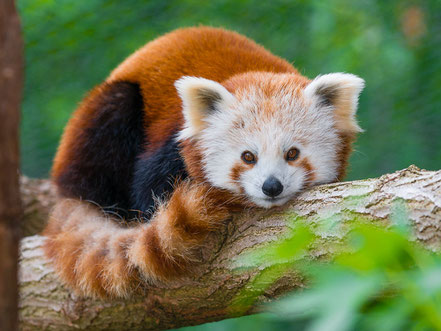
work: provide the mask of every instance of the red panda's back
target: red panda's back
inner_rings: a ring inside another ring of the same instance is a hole
[[[144,102],[146,119],[145,123],[148,140],[152,147],[159,144],[180,126],[182,118],[179,99],[173,83],[182,76],[192,76],[201,77],[221,82],[236,74],[251,71],[286,72],[298,72],[288,62],[272,54],[254,42],[239,34],[221,29],[208,27],[196,27],[176,30],[149,43],[130,56],[112,72],[107,81],[127,81],[139,84]]]

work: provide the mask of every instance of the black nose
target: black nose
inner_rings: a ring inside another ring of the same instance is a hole
[[[266,179],[264,183],[263,182],[262,190],[264,194],[270,197],[275,197],[279,195],[283,190],[283,186],[279,180],[273,176],[271,176]]]

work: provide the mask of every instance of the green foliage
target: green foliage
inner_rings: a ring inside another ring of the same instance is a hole
[[[360,124],[366,131],[358,140],[357,151],[352,158],[349,179],[365,178],[404,168],[413,163],[423,168],[438,169],[441,164],[441,93],[441,67],[440,18],[441,3],[437,0],[350,1],[346,0],[324,1],[287,1],[216,0],[205,2],[190,0],[145,1],[139,0],[90,0],[86,1],[52,0],[18,0],[26,46],[26,78],[21,139],[23,172],[29,176],[46,177],[62,130],[71,113],[88,90],[103,80],[113,68],[138,47],[166,32],[179,27],[202,24],[225,27],[242,33],[254,39],[275,53],[293,62],[302,73],[310,77],[323,73],[338,71],[352,72],[366,79],[367,86],[361,97],[359,114]]]
[[[393,220],[393,226],[386,228],[374,225],[367,220],[355,219],[349,224],[340,224],[341,227],[346,227],[348,232],[347,239],[330,262],[312,260],[306,256],[320,246],[320,237],[315,229],[305,221],[296,220],[294,226],[285,239],[269,245],[244,257],[250,265],[261,265],[263,259],[271,261],[273,273],[263,272],[252,281],[252,291],[248,289],[241,292],[233,304],[242,304],[244,310],[279,277],[292,268],[303,274],[310,280],[309,289],[291,294],[268,308],[276,314],[269,318],[306,326],[305,330],[313,331],[378,330],[441,330],[441,256],[423,249],[419,244],[409,241],[411,234],[406,221],[404,207],[396,206]]]
[[[269,286],[283,275],[287,270],[291,269],[294,263],[298,264],[304,258],[305,254],[310,248],[316,238],[308,225],[302,222],[298,222],[297,217],[295,226],[280,240],[263,248],[244,255],[239,258],[241,268],[248,267],[255,267],[264,266],[264,269],[248,284],[246,288],[239,293],[233,301],[230,308],[234,312],[241,312],[245,313],[248,309],[255,301]],[[271,261],[269,265],[266,261]]]

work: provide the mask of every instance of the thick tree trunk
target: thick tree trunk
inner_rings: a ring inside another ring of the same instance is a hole
[[[224,231],[211,237],[201,253],[207,263],[200,266],[197,277],[165,286],[145,287],[142,294],[128,300],[103,301],[76,297],[63,287],[57,279],[51,267],[44,257],[41,248],[44,238],[37,235],[22,240],[20,281],[21,291],[20,316],[21,328],[27,330],[53,329],[59,330],[78,329],[134,330],[173,328],[219,320],[245,313],[232,303],[239,291],[252,288],[252,281],[258,275],[272,267],[274,262],[268,260],[260,266],[244,270],[238,256],[263,244],[279,239],[290,225],[294,216],[302,216],[314,225],[318,225],[323,219],[331,217],[340,222],[349,222],[357,215],[387,227],[395,199],[404,201],[414,228],[414,239],[421,241],[428,249],[439,249],[441,245],[441,171],[434,172],[421,170],[413,166],[405,170],[373,179],[320,186],[304,193],[287,208],[268,211],[251,210],[238,215],[226,226]],[[305,280],[293,272],[284,274],[261,295],[247,313],[257,312],[264,303],[297,288],[305,287]],[[336,246],[327,243],[335,242],[344,237],[344,230],[337,234],[323,230],[321,237],[323,243],[311,258],[331,255]]]
[[[21,208],[18,179],[19,158],[18,132],[22,82],[22,45],[19,21],[13,0],[1,0],[0,5],[0,330],[15,330],[17,326],[17,268],[19,233],[19,224],[21,217]]]

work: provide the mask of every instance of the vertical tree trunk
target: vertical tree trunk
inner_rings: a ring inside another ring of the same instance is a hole
[[[21,206],[18,180],[19,160],[19,152],[18,133],[21,92],[22,88],[22,44],[19,20],[13,0],[0,0],[0,7],[0,330],[8,331],[17,329],[17,263],[18,257],[19,223],[21,215]]]

